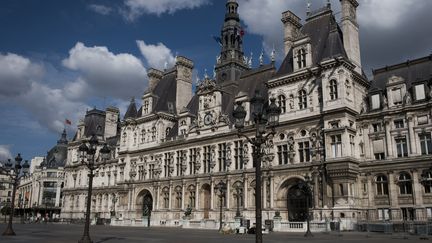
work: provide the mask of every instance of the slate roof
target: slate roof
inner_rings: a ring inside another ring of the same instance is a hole
[[[176,72],[170,72],[165,75],[162,78],[158,83],[154,89],[152,93],[157,96],[156,103],[153,108],[154,112],[164,112],[176,114],[176,93],[177,87],[176,76]],[[169,107],[171,105],[172,109]]]
[[[137,118],[138,116],[138,112],[136,107],[135,100],[136,99],[132,98],[129,106],[124,116],[124,119],[131,118]]]
[[[84,121],[85,127],[84,137],[89,137],[93,135],[93,134],[97,135],[102,136],[104,135],[105,127],[105,111],[99,110],[98,111],[95,107],[93,110],[87,111]]]
[[[324,60],[339,56],[347,57],[343,43],[343,34],[330,8],[325,8],[317,12],[306,19],[306,22],[300,30],[301,36],[309,36],[312,50],[312,62],[314,66]],[[294,62],[292,48],[285,58],[275,76],[276,77],[285,75],[293,72],[293,66]]]
[[[405,81],[407,90],[411,89],[413,83],[420,81],[432,81],[432,55],[413,60],[409,60],[405,62],[398,64],[374,70],[373,71],[373,78],[371,87],[371,91],[381,90],[385,90],[387,82],[392,76],[402,77]]]
[[[67,143],[68,143],[66,135],[66,131],[64,130],[61,136],[60,140],[57,141],[57,145],[56,145],[48,151],[46,156],[43,161],[40,165],[41,168],[45,167],[48,168],[53,168],[64,167],[66,163],[67,157]]]

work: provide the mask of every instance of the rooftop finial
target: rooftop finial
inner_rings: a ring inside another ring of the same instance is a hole
[[[307,0],[307,13],[306,11],[307,16],[309,16],[311,12],[311,4],[310,0]]]
[[[216,65],[214,65],[213,72],[213,79],[216,79],[216,74],[217,76],[216,69]]]
[[[327,6],[330,10],[331,7],[331,4],[330,0],[327,0]]]
[[[262,66],[264,61],[264,52],[263,49],[259,57],[259,62],[260,66]]]
[[[253,67],[252,66],[253,54],[251,51],[251,55],[249,59],[248,64],[249,68]]]
[[[164,70],[166,71],[168,67],[168,63],[169,62],[165,61],[164,66]]]
[[[271,54],[271,62],[274,63],[275,61],[276,55],[275,57],[276,53],[275,48],[273,44],[273,48]]]
[[[205,79],[208,79],[209,77],[207,73],[207,69],[205,69],[204,72],[205,73],[204,76]]]

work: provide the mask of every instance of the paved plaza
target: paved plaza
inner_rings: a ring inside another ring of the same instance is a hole
[[[201,243],[254,242],[254,235],[225,235],[221,234],[216,231],[173,228],[145,228],[123,227],[97,226],[91,226],[91,237],[94,243],[113,243],[117,242],[126,243],[142,242],[151,243],[163,243],[167,242],[184,243]],[[0,236],[0,243],[70,243],[75,243],[79,240],[83,230],[83,225],[40,224],[18,224],[13,226],[17,236],[11,237]],[[404,242],[429,242],[425,240],[420,240],[419,236],[401,235],[372,234],[347,232],[340,234],[333,232],[328,234],[320,233],[315,233],[313,238],[304,238],[303,234],[293,233],[272,233],[264,236],[264,243],[309,242],[337,243],[350,242],[365,242],[370,243],[388,241],[393,243]],[[5,228],[6,224],[0,224],[0,231],[3,232]]]

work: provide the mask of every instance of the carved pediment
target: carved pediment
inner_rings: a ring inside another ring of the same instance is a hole
[[[405,81],[404,78],[403,78],[399,76],[394,75],[390,77],[387,82],[387,85],[392,85],[402,83]]]

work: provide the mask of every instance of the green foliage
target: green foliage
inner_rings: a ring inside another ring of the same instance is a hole
[[[0,211],[2,215],[10,215],[11,211],[11,207],[9,206],[6,206],[2,207]]]

